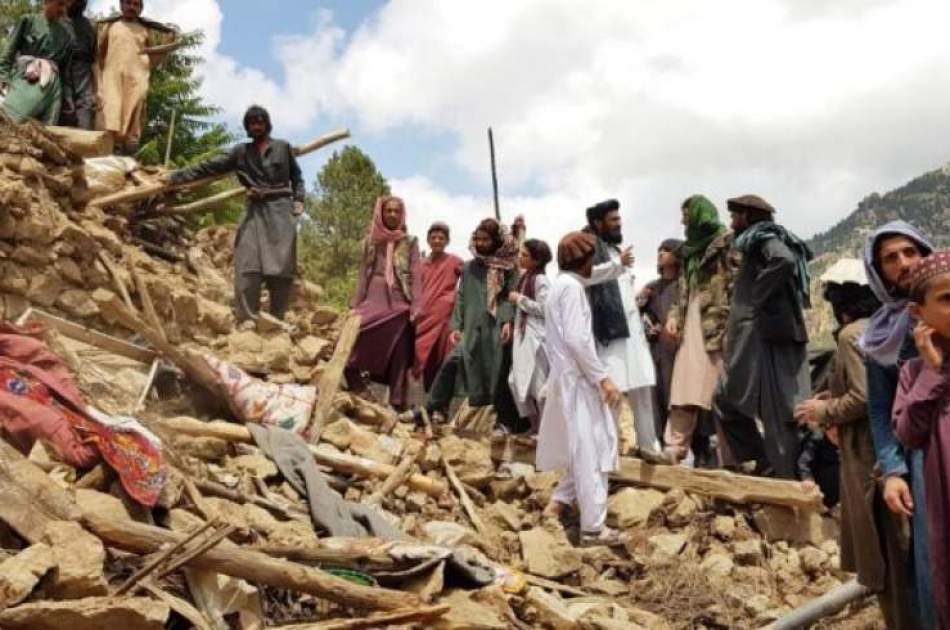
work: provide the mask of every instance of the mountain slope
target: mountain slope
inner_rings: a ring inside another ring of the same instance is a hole
[[[831,310],[821,298],[817,278],[836,261],[843,257],[862,257],[863,248],[868,234],[879,226],[891,220],[902,219],[914,225],[933,240],[937,247],[950,248],[950,163],[940,169],[929,172],[884,195],[873,193],[864,198],[852,213],[827,231],[817,234],[808,241],[816,256],[812,264],[813,286],[813,307],[806,316],[814,346],[829,346],[835,324]]]

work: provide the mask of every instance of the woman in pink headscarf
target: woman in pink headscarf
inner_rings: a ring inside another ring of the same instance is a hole
[[[346,376],[349,387],[357,392],[365,388],[365,375],[375,382],[388,385],[390,389],[390,404],[398,410],[405,409],[406,402],[407,377],[413,362],[413,325],[421,298],[421,287],[418,240],[406,232],[404,201],[397,197],[385,196],[377,199],[368,235],[364,240],[358,287],[352,308],[361,315],[361,329],[347,367]]]

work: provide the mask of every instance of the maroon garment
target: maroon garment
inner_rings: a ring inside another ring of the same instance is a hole
[[[901,370],[897,395],[893,410],[895,432],[900,442],[908,449],[924,449],[925,492],[929,541],[933,574],[933,591],[940,628],[950,630],[950,535],[950,361],[946,361],[940,372],[926,365],[920,357],[906,362]]]
[[[413,361],[413,332],[410,320],[413,309],[410,299],[414,300],[416,296],[405,296],[399,283],[389,286],[386,279],[386,244],[378,244],[372,272],[367,274],[365,269],[360,270],[360,285],[357,295],[362,296],[362,300],[353,310],[361,316],[360,332],[347,366],[346,377],[351,386],[361,382],[361,373],[368,373],[372,381],[390,386],[390,403],[397,409],[404,408],[406,401],[407,377]],[[413,293],[418,293],[418,250],[414,245],[410,252],[410,266],[413,278]]]
[[[426,258],[420,263],[422,288],[421,303],[415,325],[416,334],[414,376],[423,378],[425,390],[429,390],[439,369],[453,347],[450,341],[451,326],[450,322],[457,295],[458,281],[462,271],[463,261],[455,255],[445,254],[437,260]]]

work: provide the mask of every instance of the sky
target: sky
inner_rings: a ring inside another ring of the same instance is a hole
[[[889,190],[948,161],[950,130],[950,39],[946,35],[950,4],[944,0],[561,0],[334,0],[146,0],[146,16],[206,32],[201,72],[205,99],[223,108],[220,119],[238,132],[243,109],[255,102],[271,110],[277,136],[299,143],[338,127],[349,127],[353,143],[368,153],[407,205],[409,230],[422,237],[431,221],[442,218],[453,227],[452,250],[461,253],[476,222],[493,213],[486,129],[494,129],[503,220],[525,214],[529,233],[554,245],[563,234],[584,225],[584,208],[606,198],[620,199],[626,243],[634,246],[640,279],[652,277],[657,244],[666,237],[682,235],[679,206],[691,193],[707,194],[728,221],[724,200],[745,193],[758,193],[779,209],[777,220],[806,238],[828,228],[851,212],[866,194]],[[309,184],[333,150],[325,149],[302,162]],[[109,11],[116,0],[91,0],[92,11]]]

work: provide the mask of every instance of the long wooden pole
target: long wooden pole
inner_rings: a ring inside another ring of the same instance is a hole
[[[227,541],[221,541],[218,545],[189,560],[188,566],[289,590],[305,593],[348,606],[365,609],[396,610],[421,604],[418,597],[411,593],[381,588],[363,586],[315,569],[246,549]],[[93,533],[111,546],[140,554],[153,553],[164,546],[177,544],[185,535],[173,531],[125,519],[117,519],[93,512],[83,514],[83,524]]]
[[[494,140],[493,135],[493,131],[491,127],[488,127],[488,135],[490,154],[491,169],[493,192],[495,217],[497,221],[501,221],[498,186],[498,185]]]
[[[124,190],[90,200],[89,205],[102,208],[125,203],[130,203],[170,192],[197,188],[218,180],[229,175],[230,173],[221,174],[182,184],[175,184],[167,182],[157,182],[136,187],[130,190]],[[303,145],[293,148],[294,154],[299,157],[308,154],[332,143],[350,136],[350,131],[346,129],[339,129],[319,137]]]
[[[219,421],[205,422],[185,417],[155,419],[158,425],[167,429],[171,434],[198,437],[210,437],[231,442],[254,444],[253,437],[247,428],[239,424]],[[325,450],[311,445],[310,450],[318,464],[330,467],[336,471],[368,478],[386,479],[395,472],[396,466],[352,455]],[[415,473],[408,476],[405,482],[411,487],[435,497],[443,495],[448,489],[445,483],[421,474]]]
[[[172,111],[166,144],[166,148],[164,158],[164,163],[165,169],[169,167],[171,159],[171,152],[175,129],[178,110],[174,108]]]

